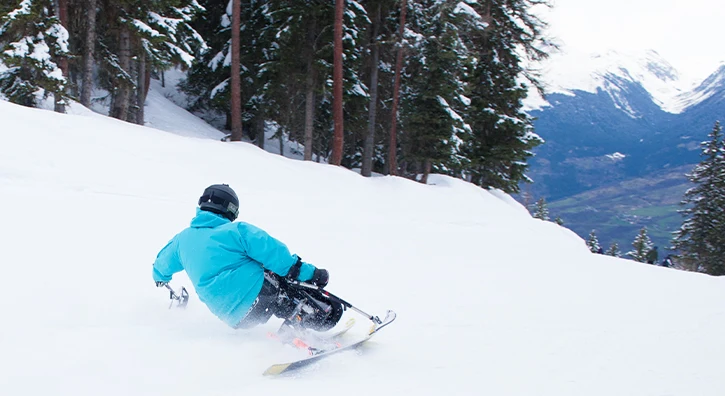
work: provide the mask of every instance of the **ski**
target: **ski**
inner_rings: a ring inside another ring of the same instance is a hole
[[[375,334],[395,320],[396,314],[392,311],[388,311],[386,317],[378,324],[372,326],[367,336],[362,339],[352,343],[327,350],[319,351],[312,356],[291,362],[271,365],[263,374],[265,376],[275,376],[302,368],[332,355],[357,348],[372,338]],[[349,328],[342,330],[335,335],[339,336],[342,333],[346,332]]]
[[[354,318],[350,318],[346,323],[344,328],[338,331],[324,337],[321,337],[325,340],[332,340],[340,338],[342,336],[350,330],[355,324],[355,320]]]
[[[288,344],[296,347],[300,349],[308,349],[310,348],[308,344],[320,345],[325,344],[336,343],[338,339],[350,330],[355,324],[355,318],[351,318],[345,323],[345,327],[338,331],[328,334],[320,334],[322,335],[311,334],[292,336],[293,337],[288,336],[280,337],[279,333],[271,332],[267,333],[268,338],[276,340],[284,344]]]

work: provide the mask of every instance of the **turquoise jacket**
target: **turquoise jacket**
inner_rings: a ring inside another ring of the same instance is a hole
[[[286,245],[271,236],[264,231],[250,224],[242,222],[232,222],[222,216],[198,209],[196,215],[192,220],[190,227],[185,229],[175,236],[159,253],[153,265],[153,281],[169,282],[173,274],[185,269],[201,301],[218,317],[232,327],[236,327],[250,310],[262,287],[265,269],[270,270],[284,277],[297,261],[297,256],[290,253]],[[312,278],[315,267],[303,262],[298,280],[305,281]]]

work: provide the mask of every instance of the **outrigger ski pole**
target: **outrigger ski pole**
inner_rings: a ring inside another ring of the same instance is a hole
[[[171,309],[175,300],[177,303],[177,307],[182,309],[186,307],[187,303],[188,303],[189,295],[186,289],[182,286],[180,291],[178,294],[167,284],[169,283],[164,283],[164,285],[170,292],[170,297],[171,303],[170,301],[169,309]]]
[[[338,297],[318,286],[308,283],[295,280],[288,280],[288,282],[303,287],[316,290],[320,292],[324,295],[332,300],[340,303],[347,308],[353,310],[371,320],[375,325],[379,325],[384,322],[377,316],[373,316],[365,312],[349,303],[341,298]]]

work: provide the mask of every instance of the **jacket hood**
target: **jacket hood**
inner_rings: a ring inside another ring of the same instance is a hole
[[[220,215],[207,211],[202,210],[198,207],[196,210],[196,216],[192,219],[191,224],[191,228],[212,228],[217,227],[221,225],[226,224],[231,222],[230,220]]]

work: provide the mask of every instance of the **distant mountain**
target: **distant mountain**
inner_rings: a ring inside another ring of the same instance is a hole
[[[611,51],[604,54],[561,56],[544,71],[544,78],[550,92],[544,100],[535,98],[528,103],[536,131],[546,142],[535,151],[529,174],[535,184],[525,188],[533,197],[545,197],[550,203],[577,195],[576,204],[594,207],[588,198],[601,195],[585,193],[613,186],[638,178],[645,180],[675,169],[683,173],[699,161],[700,142],[705,140],[716,120],[725,121],[725,63],[698,85],[686,79],[653,50],[638,54],[624,54]],[[630,197],[647,196],[648,183],[633,183],[627,190]],[[681,189],[666,190],[680,195],[668,198],[669,202],[681,199]],[[577,209],[568,201],[564,206],[571,212]],[[600,204],[606,204],[607,200],[595,199]],[[596,208],[607,211],[612,208]]]
[[[722,63],[718,69],[693,89],[687,92],[682,93],[677,97],[675,106],[684,109],[692,108],[698,105],[707,103],[711,104],[716,103],[722,104],[724,98],[725,86],[725,63]]]
[[[642,53],[625,53],[614,51],[592,54],[570,53],[564,55],[556,55],[547,65],[543,71],[544,79],[548,93],[575,96],[582,92],[594,94],[602,92],[611,98],[616,108],[634,117],[643,116],[628,101],[628,88],[632,83],[640,86],[650,96],[650,100],[665,111],[671,113],[679,113],[688,102],[682,96],[691,90],[694,86],[693,82],[685,78],[681,78],[680,74],[673,66],[654,51],[646,51]],[[529,106],[535,109],[550,105],[539,99],[537,104]]]
[[[653,51],[648,51],[637,57],[611,51],[603,55],[596,55],[576,60],[574,69],[567,63],[555,63],[545,76],[551,93],[529,113],[536,118],[535,124],[536,132],[547,141],[536,152],[529,175],[535,180],[534,192],[550,199],[558,199],[596,188],[672,167],[697,163],[699,156],[699,142],[705,139],[715,120],[725,118],[725,64],[697,86],[680,79],[679,73],[668,63]]]

